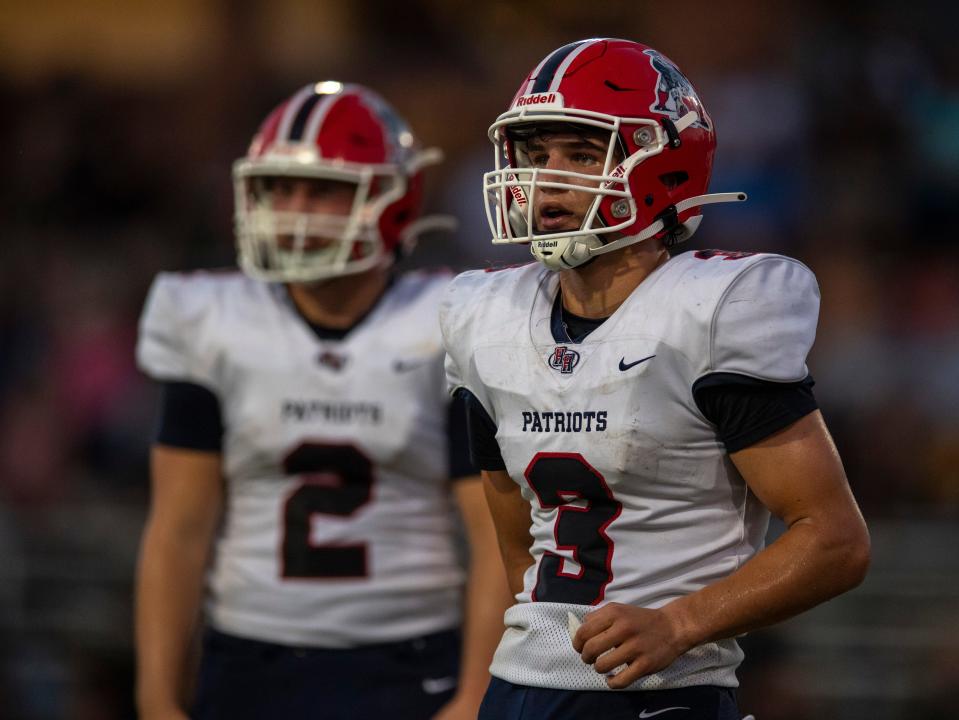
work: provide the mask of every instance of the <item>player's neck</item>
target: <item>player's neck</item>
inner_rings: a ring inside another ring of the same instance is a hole
[[[303,317],[312,324],[334,329],[344,329],[352,327],[355,323],[371,310],[389,283],[390,274],[388,269],[379,267],[362,273],[333,278],[315,283],[291,283],[287,285],[290,297]]]
[[[649,240],[606,255],[597,256],[594,261],[578,268],[561,272],[560,281],[564,309],[579,317],[596,319],[608,317],[626,300],[636,287],[657,268],[667,261],[669,256],[661,242]]]

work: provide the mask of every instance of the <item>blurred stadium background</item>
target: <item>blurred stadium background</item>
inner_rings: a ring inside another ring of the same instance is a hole
[[[0,13],[0,153],[6,167],[0,197],[0,718],[23,720],[132,718],[131,577],[148,496],[146,456],[153,418],[154,390],[132,365],[136,321],[149,281],[156,270],[232,264],[230,168],[266,111],[301,83],[326,78],[361,81],[378,89],[404,113],[423,140],[446,150],[447,162],[432,176],[431,203],[460,217],[457,236],[423,242],[412,263],[460,268],[512,261],[521,256],[489,246],[479,181],[493,158],[484,132],[538,58],[561,43],[600,34],[642,40],[670,55],[693,80],[718,126],[719,145],[713,189],[749,191],[746,206],[713,210],[691,247],[775,250],[801,258],[818,273],[823,297],[820,333],[811,363],[820,400],[874,535],[874,567],[863,587],[794,621],[747,638],[741,705],[762,720],[955,720],[959,715],[959,255],[959,52],[956,4],[926,0],[864,2],[753,0],[687,3],[526,1],[140,0],[1,0]]]

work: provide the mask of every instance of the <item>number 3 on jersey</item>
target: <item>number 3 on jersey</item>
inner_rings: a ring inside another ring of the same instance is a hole
[[[284,525],[282,547],[282,576],[286,578],[307,579],[365,577],[367,573],[367,547],[365,543],[323,546],[312,543],[312,515],[319,514],[348,517],[370,501],[373,478],[371,461],[353,446],[312,443],[302,443],[287,456],[283,465],[286,475],[303,475],[304,482],[287,497],[283,512]]]
[[[603,600],[606,587],[612,578],[613,541],[606,535],[606,528],[621,514],[622,504],[615,500],[604,479],[581,455],[574,453],[538,453],[526,469],[525,477],[543,509],[558,509],[553,529],[556,549],[570,552],[572,563],[566,557],[547,551],[543,554],[537,572],[537,580],[531,596],[533,601],[594,605]]]

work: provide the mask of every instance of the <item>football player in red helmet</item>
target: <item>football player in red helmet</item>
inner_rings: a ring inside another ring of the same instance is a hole
[[[419,233],[447,221],[422,215],[422,169],[439,160],[439,151],[423,149],[403,120],[379,95],[364,87],[325,81],[304,87],[271,113],[234,169],[239,273],[160,274],[144,308],[137,352],[141,368],[162,383],[160,423],[152,455],[152,505],[143,540],[137,584],[138,705],[143,719],[187,718],[185,688],[191,635],[205,595],[203,654],[191,719],[319,717],[473,718],[489,679],[487,669],[507,601],[505,578],[478,476],[468,461],[463,404],[447,402],[437,311],[439,298],[451,278],[446,273],[393,273],[393,259],[412,248]],[[453,501],[458,504],[472,550],[468,578],[459,561]]]
[[[440,150],[421,148],[408,126],[384,100],[368,89],[329,81],[305,87],[269,115],[254,138],[246,156],[234,164],[236,229],[239,263],[246,274],[266,281],[309,282],[358,273],[375,267],[412,248],[418,235],[428,229],[450,226],[446,217],[420,217],[423,189],[422,169],[441,160]],[[348,206],[331,208],[323,212],[297,212],[285,204],[286,185],[311,179],[314,190],[337,189],[349,194]]]
[[[546,719],[576,717],[679,717],[689,720],[738,720],[736,669],[743,657],[734,637],[807,609],[860,583],[868,565],[870,539],[813,395],[806,357],[814,339],[820,297],[814,275],[798,261],[777,255],[703,250],[670,256],[668,249],[693,235],[707,204],[745,200],[744,193],[707,194],[716,139],[714,124],[688,79],[667,56],[634,41],[598,38],[571,43],[547,55],[523,81],[510,106],[490,127],[496,166],[483,179],[493,243],[527,243],[539,263],[495,272],[465,272],[451,283],[441,311],[450,386],[469,405],[472,452],[482,471],[515,603],[509,610],[480,718]],[[782,519],[788,528],[774,544],[763,548],[770,513]]]

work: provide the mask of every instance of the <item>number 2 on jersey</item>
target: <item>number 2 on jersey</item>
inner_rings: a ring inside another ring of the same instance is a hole
[[[613,496],[601,474],[578,453],[538,453],[526,469],[525,477],[545,510],[557,508],[557,516],[553,527],[556,549],[570,551],[572,560],[579,567],[574,571],[569,560],[555,553],[546,551],[540,561],[537,573],[537,580],[531,596],[533,601],[557,602],[587,605],[594,605],[603,600],[606,587],[612,578],[613,541],[606,535],[606,529],[620,514],[622,506]]]
[[[353,446],[312,443],[298,445],[286,458],[283,465],[286,475],[303,475],[304,482],[288,496],[284,508],[284,525],[282,545],[282,576],[286,578],[307,579],[365,577],[367,573],[367,547],[365,543],[329,546],[315,545],[311,540],[313,514],[322,514],[343,517],[350,516],[370,500],[373,477],[371,461]]]

